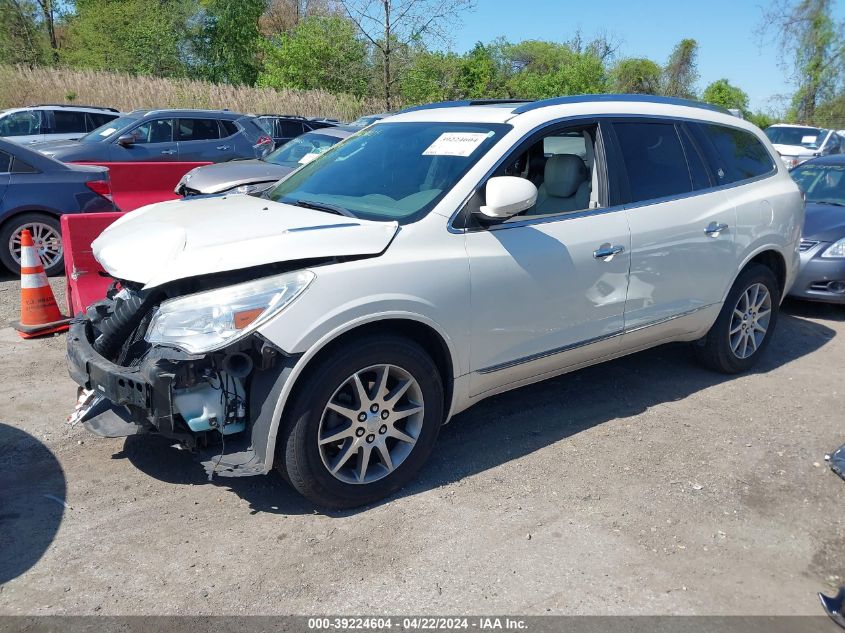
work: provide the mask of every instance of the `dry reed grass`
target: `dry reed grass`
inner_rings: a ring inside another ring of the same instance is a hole
[[[214,84],[203,81],[184,79],[168,79],[108,72],[76,70],[61,68],[34,68],[0,65],[0,108],[16,107],[38,103],[74,103],[115,107],[124,112],[139,108],[223,108],[246,113],[278,113],[328,117],[349,121],[363,114],[383,111],[383,104],[376,98],[359,98],[349,95],[336,95],[323,91],[281,90]]]

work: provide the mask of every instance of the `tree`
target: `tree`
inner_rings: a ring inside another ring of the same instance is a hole
[[[193,0],[77,0],[75,14],[67,19],[63,45],[59,52],[61,61],[73,67],[163,76],[181,76],[185,74],[183,48],[189,18],[197,10]]]
[[[642,58],[627,58],[619,61],[610,69],[610,88],[613,92],[621,94],[648,94],[655,95],[660,93],[661,87],[661,69],[659,65],[650,59]]]
[[[587,47],[581,52],[577,52],[568,44],[532,40],[503,47],[508,76],[505,83],[507,96],[515,98],[540,99],[564,95],[599,93],[605,91],[607,78],[603,61]]]
[[[444,42],[447,38],[447,26],[454,26],[454,22],[462,12],[474,6],[474,0],[336,0],[376,51],[381,72],[382,91],[386,110],[392,110],[395,104],[396,86],[408,69],[409,51],[414,47],[433,41]]]
[[[262,16],[259,23],[261,32],[264,36],[269,38],[290,31],[302,21],[309,17],[336,15],[337,11],[333,10],[329,0],[269,0],[267,7]]]
[[[746,118],[750,114],[748,109],[749,101],[748,95],[741,89],[731,84],[728,80],[723,78],[713,82],[706,87],[702,95],[703,100],[708,103],[721,106],[728,109],[738,109]]]
[[[350,93],[360,97],[367,92],[369,77],[367,62],[367,47],[358,34],[356,27],[348,19],[338,16],[314,16],[303,19],[292,30],[264,43],[262,48],[265,55],[264,66],[258,80],[259,85],[277,88],[322,89],[335,93]]]
[[[786,63],[791,67],[794,82],[797,88],[793,99],[792,118],[805,123],[813,123],[816,109],[821,102],[834,96],[842,80],[842,58],[845,47],[841,34],[842,29],[837,27],[832,18],[832,0],[777,0],[772,8],[764,14],[762,25],[758,32],[762,35],[773,33]]]
[[[676,46],[663,70],[662,87],[662,92],[665,96],[685,98],[695,98],[695,85],[698,79],[697,61],[698,49],[698,42],[693,39],[683,39]]]
[[[49,42],[39,24],[39,12],[35,3],[29,0],[0,0],[0,63],[11,64],[25,64],[31,67],[47,62],[50,58],[49,49]]]
[[[46,28],[52,51],[53,62],[58,62],[59,58],[55,25],[56,13],[55,0],[36,0],[37,4],[40,9],[43,21]]]
[[[199,17],[199,27],[194,43],[195,61],[201,76],[213,82],[220,83],[254,85],[259,73],[259,52],[260,40],[259,21],[266,7],[266,0],[201,0],[202,10]]]

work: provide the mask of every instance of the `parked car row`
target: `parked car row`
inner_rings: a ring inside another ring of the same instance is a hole
[[[845,138],[841,137],[837,131],[814,127],[786,124],[777,124],[767,127],[765,132],[784,162],[788,168],[792,168],[812,158],[816,157],[842,153],[845,149]]]

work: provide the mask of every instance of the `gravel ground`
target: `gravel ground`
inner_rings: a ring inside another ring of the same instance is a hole
[[[414,484],[384,503],[356,511],[326,514],[315,511],[276,476],[208,482],[190,455],[153,438],[103,439],[64,425],[77,391],[65,372],[63,335],[24,342],[6,327],[0,335],[0,614],[373,614],[377,613],[664,614],[821,614],[815,594],[845,584],[845,484],[828,469],[823,457],[845,441],[843,363],[845,352],[845,308],[789,303],[768,353],[755,373],[730,379],[698,368],[683,345],[667,346],[495,397],[458,416],[441,434],[432,459]],[[7,275],[0,282],[0,318],[4,323],[18,312],[18,283]],[[63,279],[53,279],[61,304]]]

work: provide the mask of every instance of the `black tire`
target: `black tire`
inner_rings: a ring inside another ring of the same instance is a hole
[[[768,346],[777,324],[781,296],[780,285],[774,273],[766,266],[759,264],[751,264],[740,274],[728,295],[717,320],[704,338],[694,344],[694,349],[697,357],[705,366],[715,371],[728,374],[737,374],[748,370],[756,364]],[[771,312],[764,336],[754,352],[745,358],[740,358],[731,348],[730,336],[731,324],[734,310],[741,296],[756,284],[763,284],[770,294]]]
[[[60,223],[58,218],[44,213],[31,212],[14,216],[5,222],[0,230],[0,262],[10,271],[15,274],[20,274],[20,266],[13,256],[9,246],[10,240],[14,234],[36,223],[46,225],[53,229],[61,239]],[[48,276],[64,274],[64,262],[62,256],[49,267],[45,265],[45,271]],[[59,246],[63,248],[60,241]]]
[[[334,349],[304,375],[283,421],[283,429],[276,447],[275,465],[285,479],[300,493],[318,506],[337,509],[361,506],[388,496],[406,484],[415,476],[430,454],[443,421],[444,391],[440,373],[429,355],[415,342],[400,336],[389,335],[380,337],[370,336],[344,344]],[[335,477],[324,463],[318,445],[320,425],[326,405],[340,387],[354,374],[369,367],[386,364],[400,368],[414,378],[421,392],[424,406],[416,442],[402,462],[390,474],[370,483],[347,483]]]

